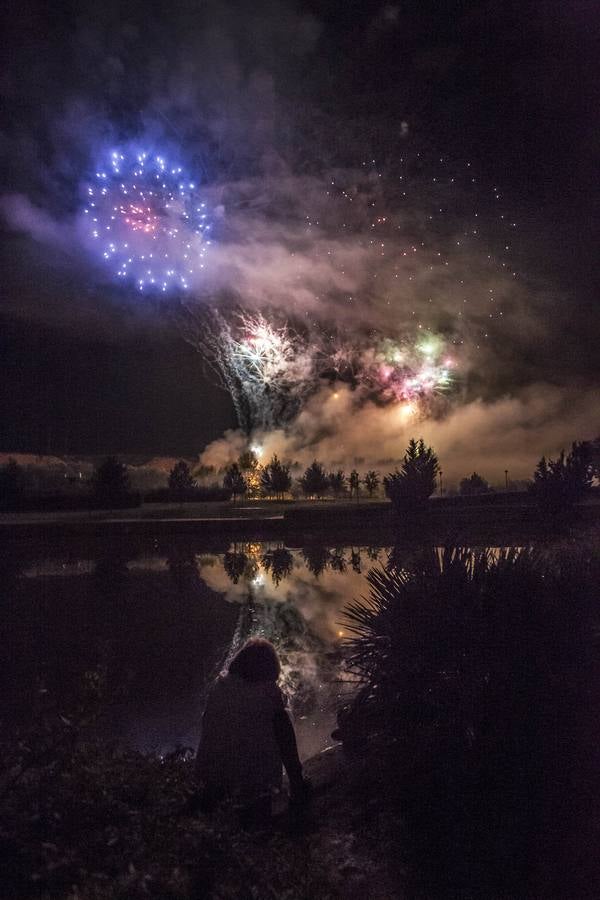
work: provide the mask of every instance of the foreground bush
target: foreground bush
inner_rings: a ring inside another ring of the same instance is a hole
[[[563,866],[563,856],[588,829],[597,826],[599,784],[593,761],[600,728],[596,698],[600,682],[600,648],[598,642],[598,555],[574,550],[551,555],[517,550],[476,552],[454,547],[408,560],[393,555],[390,566],[369,573],[370,598],[348,605],[344,627],[354,635],[347,643],[347,668],[359,683],[353,701],[340,717],[341,735],[347,745],[386,762],[388,790],[395,790],[407,827],[406,844],[417,856],[415,867],[433,880],[421,890],[428,896],[444,890],[462,890],[465,896],[586,896],[575,883],[585,870],[585,849]],[[565,877],[572,879],[562,886],[570,894],[551,887]],[[549,882],[540,894],[540,879]]]
[[[43,708],[33,711],[30,726],[11,736],[3,727],[0,748],[0,891],[3,900],[139,900],[150,897],[159,900],[193,900],[256,897],[262,900],[338,898],[339,872],[328,872],[327,859],[314,859],[307,867],[305,846],[282,832],[269,835],[240,831],[236,811],[224,805],[212,818],[191,815],[187,807],[193,789],[191,752],[183,748],[164,757],[131,751],[92,738],[90,729],[106,704],[96,672],[89,674],[83,687],[82,698],[67,715],[46,700]]]
[[[529,490],[541,512],[549,516],[555,517],[559,516],[568,517],[574,505],[588,495],[592,485],[595,468],[590,444],[586,442],[579,443],[575,442],[567,456],[562,450],[558,458],[554,460],[541,457],[534,473],[533,480],[529,485]]]

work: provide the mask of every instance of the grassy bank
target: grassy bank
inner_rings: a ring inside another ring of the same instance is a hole
[[[375,800],[361,773],[364,766],[347,765],[339,751],[328,751],[306,765],[315,787],[311,809],[299,816],[288,811],[285,797],[278,802],[278,812],[270,830],[242,831],[235,808],[224,806],[211,817],[189,814],[188,802],[193,789],[192,764],[185,750],[160,758],[85,740],[72,719],[46,716],[36,730],[36,748],[31,747],[33,732],[20,746],[2,749],[7,773],[0,790],[0,877],[3,897],[12,900],[139,900],[150,897],[171,900],[258,898],[262,900],[332,900],[360,895],[380,900],[398,896],[391,867],[392,813]]]

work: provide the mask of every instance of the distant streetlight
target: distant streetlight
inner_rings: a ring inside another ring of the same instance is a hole
[[[506,491],[508,491],[508,470],[505,470],[505,483]]]
[[[440,495],[441,497],[443,494],[443,473],[441,469],[439,471]]]

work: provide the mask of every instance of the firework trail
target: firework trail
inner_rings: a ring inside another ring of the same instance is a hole
[[[304,401],[327,382],[334,390],[337,383],[348,384],[354,392],[357,405],[367,400],[383,404],[400,404],[415,410],[432,396],[449,388],[453,361],[447,357],[442,339],[431,334],[414,344],[383,338],[374,341],[366,336],[349,341],[336,332],[330,333],[320,330],[311,335],[294,330],[286,323],[277,326],[263,314],[239,309],[229,312],[192,306],[186,308],[184,333],[186,340],[200,352],[220,384],[232,398],[240,426],[246,434],[284,426],[298,414]]]
[[[238,309],[228,313],[207,307],[185,306],[184,335],[187,341],[200,352],[219,383],[231,396],[240,426],[248,435],[255,430],[268,430],[285,423],[297,414],[304,398],[312,391],[314,363],[305,340],[286,324],[277,327],[260,312],[250,312]]]
[[[124,148],[109,152],[95,174],[95,180],[85,187],[84,227],[92,245],[119,280],[133,282],[139,291],[188,291],[192,278],[203,268],[210,229],[206,204],[200,199],[196,185],[180,166],[168,163],[164,156]]]

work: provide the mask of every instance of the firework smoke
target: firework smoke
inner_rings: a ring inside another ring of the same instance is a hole
[[[415,345],[386,338],[373,345],[372,337],[356,335],[353,341],[344,341],[340,334],[317,329],[312,333],[296,331],[287,323],[277,326],[262,313],[237,309],[229,312],[187,306],[182,321],[185,338],[201,353],[220,385],[231,395],[241,429],[247,434],[285,426],[297,416],[306,400],[327,383],[335,393],[337,383],[350,385],[354,393],[354,404],[358,407],[368,400],[384,405],[400,405],[405,409],[423,408],[425,401],[450,386],[452,359],[439,359],[444,347],[443,341],[433,335],[422,339]]]

